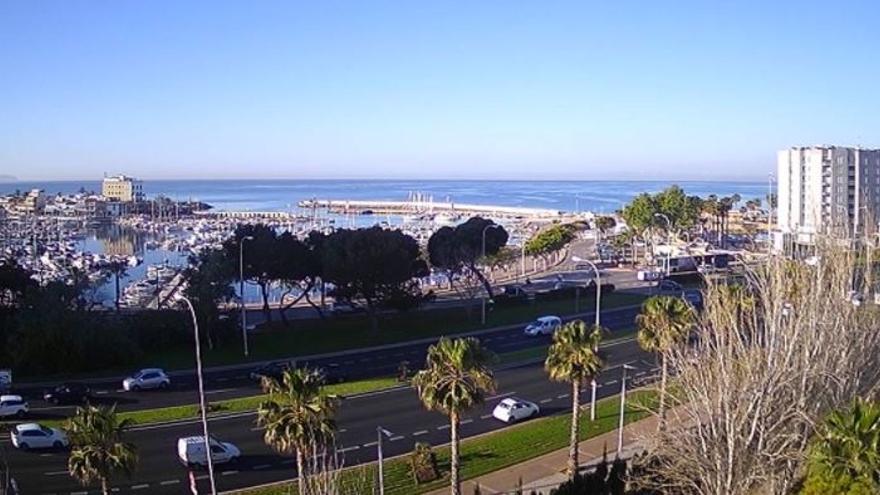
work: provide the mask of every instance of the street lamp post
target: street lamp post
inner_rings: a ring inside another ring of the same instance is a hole
[[[598,267],[591,261],[574,256],[571,259],[577,263],[582,262],[588,263],[594,271],[596,284],[596,294],[595,327],[600,329],[601,321],[601,276]],[[596,409],[597,383],[594,377],[591,381],[591,404],[590,415],[591,421],[595,421]],[[594,351],[598,351],[598,349],[594,349]]]
[[[390,439],[393,435],[393,433],[379,426],[377,429],[377,443],[378,465],[378,477],[379,495],[384,495],[384,471],[383,466],[384,462],[383,451],[383,436]]]
[[[240,284],[240,288],[239,295],[241,299],[241,328],[243,343],[244,356],[247,357],[249,353],[248,344],[248,338],[246,324],[246,310],[244,290],[243,261],[243,246],[245,241],[254,240],[253,236],[245,236],[239,241],[240,247],[239,251]]]
[[[667,278],[670,274],[670,263],[672,243],[671,242],[671,235],[672,225],[671,221],[668,216],[662,213],[655,213],[653,217],[659,217],[664,219],[667,223],[667,253],[666,274]]]
[[[618,430],[617,449],[617,458],[621,457],[623,442],[623,433],[625,413],[626,388],[627,370],[635,368],[625,364],[622,367],[621,393]]]
[[[490,223],[482,228],[481,243],[481,256],[484,262],[485,261],[486,253],[486,233],[488,229],[493,228],[500,228],[501,226],[494,223]],[[484,290],[483,296],[481,299],[481,325],[485,325],[486,321],[486,295]]]
[[[185,303],[191,315],[194,327],[196,364],[201,420],[204,438],[204,446],[206,454],[208,471],[211,490],[211,495],[217,495],[214,474],[213,461],[211,453],[209,432],[207,418],[207,411],[202,370],[199,327],[195,311],[191,301],[186,297],[178,293],[177,298]]]

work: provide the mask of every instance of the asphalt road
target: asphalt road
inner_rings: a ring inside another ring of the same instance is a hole
[[[405,360],[410,362],[412,368],[419,367],[424,360],[429,341],[419,343],[403,344],[383,349],[355,351],[347,354],[315,359],[297,360],[298,365],[326,368],[348,380],[362,378],[392,375],[396,373],[400,362]],[[122,377],[112,380],[85,381],[92,391],[93,403],[102,404],[116,404],[119,411],[157,408],[198,403],[197,384],[194,370],[172,374],[172,385],[168,390],[159,391],[123,392],[121,386]],[[254,367],[245,365],[239,368],[205,372],[206,394],[209,402],[256,395],[260,392],[258,385],[249,379],[249,373]],[[496,353],[503,353],[531,347],[551,341],[549,336],[531,337],[524,335],[521,330],[524,325],[512,325],[491,330],[479,336],[483,344]],[[57,419],[69,416],[76,406],[54,406],[42,400],[43,387],[22,387],[15,390],[29,401],[31,412],[27,419]],[[613,331],[632,327],[637,309],[627,309],[603,310],[602,323]],[[582,316],[585,320],[591,321],[593,313]]]
[[[415,442],[426,441],[437,446],[448,441],[448,422],[442,414],[425,411],[411,388],[399,388],[344,400],[338,415],[340,448],[347,466],[375,460],[376,426],[382,426],[394,434],[384,445],[385,455],[389,457],[410,452]],[[263,443],[260,432],[255,426],[253,413],[211,421],[211,434],[218,438],[235,444],[242,450],[242,458],[234,464],[216,466],[218,490],[227,490],[292,478],[296,474],[292,457],[278,455]],[[121,493],[188,493],[188,472],[176,461],[176,438],[200,433],[198,421],[184,424],[138,428],[129,433],[128,439],[138,445],[140,461],[137,471],[131,480],[117,480],[116,485]],[[549,381],[540,363],[503,370],[497,373],[498,391],[485,405],[472,411],[462,419],[462,436],[466,437],[505,428],[505,424],[491,418],[491,411],[500,398],[514,395],[540,404],[542,416],[566,412],[570,406],[569,385]],[[12,448],[7,437],[0,440],[0,449],[5,451],[11,469],[24,493],[97,493],[96,487],[86,490],[69,477],[66,470],[66,452],[21,452]],[[599,378],[599,397],[610,396],[620,391],[620,365],[626,363],[636,367],[630,374],[636,385],[648,379],[654,369],[654,361],[631,339],[608,345],[608,368]],[[520,338],[516,334],[498,335],[490,340],[496,348],[509,345]],[[200,493],[207,493],[207,473],[197,472]],[[589,401],[589,392],[581,396]]]

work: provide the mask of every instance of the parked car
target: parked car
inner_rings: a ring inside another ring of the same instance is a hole
[[[169,387],[171,383],[170,377],[162,369],[156,368],[148,368],[141,370],[132,376],[123,380],[123,389],[126,391],[136,391],[144,389],[165,389]]]
[[[281,381],[284,372],[290,369],[290,364],[286,362],[276,362],[274,363],[269,363],[261,366],[253,370],[249,375],[250,379],[260,384],[263,377],[272,378]]]
[[[703,296],[701,291],[697,289],[689,289],[684,291],[682,295],[683,299],[696,309],[700,311],[703,307]]]
[[[531,402],[516,398],[504,398],[493,410],[493,417],[499,420],[507,423],[511,423],[535,416],[540,412],[538,405]]]
[[[670,280],[661,280],[658,285],[657,288],[660,293],[667,294],[681,294],[684,290],[683,286],[677,282]]]
[[[0,398],[0,418],[7,417],[13,417],[23,418],[29,411],[29,405],[21,396],[15,395],[2,395]]]
[[[67,438],[62,430],[54,428],[50,428],[36,423],[18,424],[10,433],[11,441],[13,446],[22,450],[55,448],[60,449],[67,447],[69,443]]]
[[[90,389],[86,385],[78,383],[64,383],[44,393],[43,397],[45,401],[56,405],[61,404],[76,404],[86,402],[90,397]]]
[[[204,436],[192,436],[178,439],[177,444],[178,458],[183,465],[187,466],[206,466],[208,461],[205,446]],[[211,452],[211,459],[214,464],[219,464],[236,461],[240,457],[241,453],[240,449],[232,443],[219,441],[211,437],[209,441]]]
[[[524,330],[524,333],[529,336],[547,335],[552,334],[561,326],[562,322],[558,316],[544,316],[538,318],[534,321],[526,326]]]

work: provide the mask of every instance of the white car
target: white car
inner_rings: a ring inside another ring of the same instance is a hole
[[[537,319],[526,326],[524,330],[524,333],[529,336],[546,335],[552,334],[561,327],[562,321],[560,317],[554,316],[544,316]]]
[[[58,429],[46,427],[36,423],[19,424],[12,430],[10,435],[13,446],[22,450],[52,448],[59,449],[67,447],[69,443],[65,433]]]
[[[0,418],[7,417],[12,417],[12,416],[20,418],[24,417],[29,411],[29,405],[21,396],[15,395],[2,395],[0,398]]]
[[[144,389],[154,389],[159,388],[164,389],[170,386],[171,381],[167,374],[162,369],[154,368],[148,368],[140,371],[134,375],[123,380],[122,386],[125,391],[136,391]]]
[[[207,456],[205,452],[205,445],[204,436],[191,436],[177,439],[178,460],[186,466],[207,466]],[[241,452],[234,444],[226,442],[221,442],[213,438],[210,439],[211,457],[213,463],[218,464],[235,461],[240,457]]]
[[[493,417],[499,420],[507,423],[511,423],[525,419],[539,414],[540,410],[537,404],[516,398],[504,398],[493,410]]]

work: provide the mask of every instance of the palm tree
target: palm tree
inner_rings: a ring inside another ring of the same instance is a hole
[[[450,479],[452,495],[460,495],[459,468],[459,423],[463,412],[482,403],[487,393],[492,393],[496,386],[494,375],[489,366],[496,359],[493,353],[481,346],[478,339],[472,337],[450,340],[444,337],[429,348],[424,369],[420,370],[412,380],[421,400],[427,409],[442,412],[448,416],[450,421],[451,439]]]
[[[674,346],[686,338],[688,332],[695,320],[695,314],[693,308],[681,298],[668,296],[655,296],[646,300],[640,313],[636,318],[638,330],[637,340],[642,348],[646,351],[659,354],[661,358],[661,381],[659,402],[660,428],[665,420],[665,401],[668,371],[667,366],[667,352]]]
[[[602,335],[602,329],[595,327],[591,328],[579,319],[566,324],[553,335],[553,342],[549,348],[545,368],[553,380],[564,382],[570,382],[572,386],[572,408],[568,468],[568,474],[572,480],[576,475],[579,464],[578,457],[580,400],[580,390],[583,383],[596,377],[602,369],[604,365],[598,351],[598,343]]]
[[[129,478],[137,463],[136,447],[132,444],[123,441],[123,433],[130,425],[130,420],[119,420],[114,407],[105,407],[88,405],[77,409],[75,415],[66,422],[65,429],[70,440],[71,450],[68,462],[68,472],[85,486],[96,481],[100,481],[103,495],[108,495],[110,491],[110,478],[119,471]]]
[[[880,404],[873,403],[858,399],[847,410],[832,412],[819,429],[819,435],[811,451],[811,465],[839,477],[866,480],[872,483],[875,489],[880,489]]]
[[[262,384],[268,398],[257,407],[257,424],[265,428],[264,442],[283,454],[295,452],[298,475],[298,487],[300,495],[307,495],[305,462],[306,456],[314,451],[315,447],[325,446],[335,438],[336,426],[334,417],[338,402],[338,397],[322,392],[324,378],[318,371],[301,368],[284,371],[281,382],[274,378],[264,377]]]

